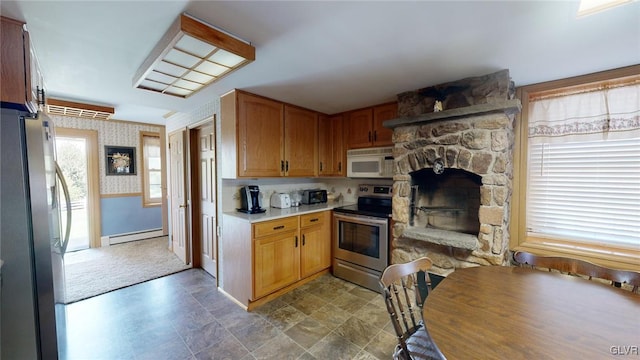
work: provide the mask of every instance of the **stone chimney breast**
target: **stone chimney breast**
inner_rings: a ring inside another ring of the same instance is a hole
[[[507,69],[491,74],[469,78],[398,94],[398,118],[386,121],[384,125],[393,129],[395,175],[394,180],[393,216],[395,222],[392,235],[391,263],[399,263],[425,256],[432,258],[435,272],[445,275],[457,268],[481,265],[507,265],[509,210],[512,190],[513,122],[521,107],[519,100],[513,98],[515,91]],[[436,163],[444,164],[444,171],[439,175],[433,171]],[[433,112],[435,100],[442,102],[443,111]]]

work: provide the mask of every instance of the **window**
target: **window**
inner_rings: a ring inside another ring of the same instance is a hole
[[[161,147],[160,136],[156,133],[141,132],[142,155],[143,161],[142,177],[143,199],[143,206],[160,206],[162,202],[162,168]]]
[[[640,65],[576,78],[529,86],[519,89],[523,107],[516,129],[516,144],[514,174],[514,200],[511,225],[511,246],[544,253],[568,253],[599,263],[629,264],[636,267],[640,264],[640,75]]]

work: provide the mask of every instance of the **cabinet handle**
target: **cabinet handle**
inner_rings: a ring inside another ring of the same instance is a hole
[[[297,249],[298,245],[298,237],[296,234],[295,239],[295,246]]]
[[[368,140],[370,143],[372,139],[371,132],[371,131],[369,131],[368,136]]]
[[[321,161],[320,164],[319,168],[322,173],[323,170],[323,164]]]
[[[305,235],[302,235],[302,244],[304,247],[306,242]]]
[[[374,130],[374,142],[377,141],[377,131]]]
[[[285,167],[285,171],[288,172],[289,170],[289,165],[288,160],[284,163],[286,164]]]
[[[37,105],[45,105],[45,91],[44,89],[40,89],[38,85],[36,88],[37,100],[36,98]]]
[[[281,160],[281,172],[284,172],[285,171],[285,167],[284,160]]]
[[[342,166],[340,165],[343,163],[339,162],[338,166],[338,170],[339,172],[343,171],[341,170]]]
[[[311,221],[309,222],[316,222],[320,219],[318,218],[314,218],[309,220]]]
[[[285,228],[285,226],[283,225],[279,225],[281,226],[277,226],[273,227],[273,230],[279,230]]]

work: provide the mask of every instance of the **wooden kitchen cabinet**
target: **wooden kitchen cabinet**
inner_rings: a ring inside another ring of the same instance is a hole
[[[304,215],[300,215],[301,254],[301,277],[304,278],[330,267],[331,263],[331,242],[327,239],[331,239],[330,211],[322,212]]]
[[[37,60],[30,45],[29,34],[24,27],[25,23],[5,17],[0,17],[1,29],[1,45],[0,78],[2,79],[0,87],[0,96],[3,107],[8,107],[28,112],[35,113],[39,110],[40,104],[44,105],[43,78]]]
[[[222,220],[223,228],[220,240],[220,250],[223,255],[220,260],[220,288],[227,294],[249,309],[259,305],[311,280],[327,271],[331,265],[331,210],[317,212],[252,223],[238,216],[223,214]]]
[[[253,299],[258,299],[273,292],[330,267],[331,259],[330,210],[257,223],[253,225],[254,242],[253,246],[254,256],[254,294]]]
[[[318,155],[317,146],[317,113],[270,99],[238,90],[234,90],[221,97],[221,136],[222,140],[220,149],[223,161],[221,174],[222,178],[263,177],[310,177],[317,176],[316,164]]]
[[[319,156],[318,173],[319,176],[345,176],[346,162],[344,144],[343,115],[338,115],[332,116],[320,115],[318,121],[318,140],[319,138],[318,149]]]
[[[316,112],[289,105],[284,105],[284,154],[283,158],[285,162],[284,176],[299,177],[312,177],[317,176],[318,150],[318,116]]]
[[[238,93],[237,104],[238,116],[237,120],[238,128],[238,175],[247,177],[272,177],[281,175],[281,162],[284,157],[283,147],[284,133],[283,134],[284,120],[283,116],[284,110],[283,104],[275,101],[245,93]]]
[[[387,128],[382,125],[384,121],[397,118],[398,106],[397,102],[381,105],[373,107],[373,125],[374,137],[373,146],[389,146],[393,145],[392,137],[393,135],[393,129]]]
[[[397,117],[397,103],[395,102],[353,111],[349,113],[346,125],[346,132],[348,149],[385,146],[389,146],[393,145],[392,138],[393,130],[383,126],[383,122]]]
[[[260,298],[295,282],[299,279],[300,263],[299,242],[297,230],[255,239],[254,244],[254,298]]]

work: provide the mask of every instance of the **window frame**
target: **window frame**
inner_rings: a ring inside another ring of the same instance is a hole
[[[145,151],[145,146],[144,137],[157,137],[159,142],[160,156],[161,166],[163,165],[162,146],[162,138],[160,132],[139,131],[140,139],[141,167],[142,170],[140,171],[141,177],[142,203],[142,207],[157,207],[162,206],[163,199],[163,195],[157,198],[149,198],[149,192],[148,173],[149,171],[146,159],[147,155]],[[164,170],[162,166],[160,172],[162,181],[161,188],[164,195],[165,186],[164,181]]]
[[[640,79],[640,64],[626,67],[558,80],[519,87],[516,91],[516,96],[521,100],[522,110],[516,117],[514,130],[513,173],[513,192],[511,208],[510,229],[510,247],[512,251],[521,250],[543,255],[570,256],[593,262],[605,266],[640,271],[640,246],[636,249],[625,247],[609,245],[605,246],[584,242],[570,241],[554,238],[527,236],[526,225],[526,208],[528,140],[528,122],[529,100],[531,96],[560,94],[568,91],[583,89],[597,83],[604,85],[610,83],[619,83],[622,78],[631,78]]]

